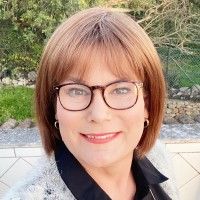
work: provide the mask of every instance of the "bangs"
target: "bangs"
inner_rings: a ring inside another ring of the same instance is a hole
[[[131,49],[120,41],[120,39],[113,35],[112,37],[96,38],[96,39],[89,37],[83,38],[81,44],[79,44],[71,55],[66,56],[68,59],[59,66],[57,67],[61,70],[58,70],[59,74],[56,74],[56,82],[59,84],[64,81],[73,73],[78,79],[83,80],[87,78],[88,71],[93,67],[95,67],[94,65],[96,57],[100,58],[101,63],[106,65],[113,74],[121,79],[126,79],[136,81],[143,81],[144,77],[143,65],[141,57]],[[65,58],[57,58],[62,60]],[[66,55],[66,53],[62,54],[59,55]],[[134,78],[137,77],[137,80]],[[69,51],[69,49],[65,51]]]

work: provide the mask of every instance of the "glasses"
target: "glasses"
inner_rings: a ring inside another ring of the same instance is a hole
[[[143,88],[143,83],[139,82],[125,81],[117,81],[104,86],[89,86],[84,84],[74,83],[68,83],[59,85],[54,87],[54,89],[56,92],[59,99],[60,103],[64,109],[71,111],[80,111],[84,110],[89,107],[93,100],[94,96],[94,90],[98,89],[101,90],[102,96],[107,106],[113,109],[118,110],[123,110],[128,109],[132,107],[137,103],[138,97],[139,88]]]

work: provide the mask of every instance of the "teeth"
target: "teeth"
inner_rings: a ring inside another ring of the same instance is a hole
[[[107,135],[99,136],[95,135],[97,136],[93,135],[86,135],[87,138],[92,139],[105,139],[113,137],[115,134],[109,134]]]

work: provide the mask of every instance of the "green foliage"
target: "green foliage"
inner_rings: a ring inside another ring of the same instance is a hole
[[[36,69],[44,45],[58,24],[71,15],[80,10],[90,7],[101,5],[112,7],[122,8],[127,12],[129,12],[148,33],[157,47],[166,46],[170,46],[181,49],[183,51],[193,52],[200,49],[200,7],[199,0],[172,0],[168,1],[164,0],[146,0],[142,1],[138,0],[53,0],[49,1],[25,0],[0,0],[0,70],[7,69],[11,69],[14,77],[19,72],[24,73]]]
[[[27,44],[22,33],[22,31],[18,30],[14,30],[14,28],[11,22],[7,20],[2,21],[0,23],[1,38],[0,36],[0,62],[2,70],[6,68],[11,70],[13,74],[14,77],[17,72],[28,72],[32,70],[34,70],[37,65],[37,61],[39,60],[39,56],[41,53],[42,45],[38,44],[39,43],[34,43],[31,45]]]
[[[143,1],[139,0],[132,0],[128,1],[128,7],[131,9],[142,10],[146,10],[155,5],[157,2],[156,0],[147,0]]]
[[[28,44],[32,44],[35,42],[40,42],[47,38],[51,33],[57,24],[58,24],[65,18],[76,11],[79,10],[79,6],[76,0],[71,1],[57,0],[46,1],[28,0],[21,1],[19,0],[14,0],[12,1],[6,0],[3,5],[5,14],[4,15],[4,19],[8,19],[12,21],[13,24],[17,30],[23,30],[23,34],[24,38]]]
[[[79,3],[79,4],[81,8],[82,9],[87,7],[91,7],[95,6],[102,5],[107,1],[105,0],[80,0]]]
[[[58,24],[59,24],[65,19],[79,10],[86,8],[103,4],[105,0],[55,0],[48,1],[26,0],[20,1],[22,0],[0,0],[0,31],[1,35],[0,42],[0,65],[1,69],[11,69],[14,77],[17,72],[28,72],[36,68],[44,45]]]
[[[10,118],[13,118],[17,120],[17,121],[21,121],[27,118],[33,118],[33,106],[32,108],[33,102],[33,89],[22,87],[2,87],[0,91],[0,124],[1,124]]]

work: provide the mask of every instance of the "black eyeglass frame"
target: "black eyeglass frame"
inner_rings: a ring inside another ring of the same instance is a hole
[[[129,81],[125,80],[120,80],[108,84],[104,86],[99,85],[89,86],[85,84],[81,83],[74,83],[76,82],[71,83],[67,83],[58,85],[53,87],[53,89],[56,93],[60,103],[65,110],[72,111],[82,111],[86,109],[90,106],[92,102],[94,97],[94,93],[93,91],[100,88],[102,96],[105,103],[109,108],[116,110],[124,110],[132,108],[137,102],[138,98],[139,89],[144,87],[142,82]],[[116,83],[120,83],[121,82],[125,82],[132,83],[136,86],[137,92],[137,96],[136,100],[134,104],[126,108],[119,108],[119,109],[111,107],[107,102],[104,95],[105,89],[109,86]],[[60,99],[59,92],[61,87],[65,86],[68,85],[82,85],[88,88],[91,92],[91,96],[90,101],[86,107],[82,109],[76,110],[68,109],[64,107]]]

